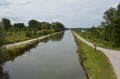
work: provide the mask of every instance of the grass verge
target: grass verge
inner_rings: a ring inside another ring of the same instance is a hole
[[[96,52],[93,50],[95,49],[89,46],[83,42],[73,34],[77,45],[78,47],[78,51],[80,58],[80,60],[83,65],[85,70],[88,75],[88,78],[91,79],[117,79],[117,78],[114,71],[112,66],[109,60],[106,55],[102,52],[98,50]]]

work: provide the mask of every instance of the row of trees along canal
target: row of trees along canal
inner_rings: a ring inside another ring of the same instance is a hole
[[[90,39],[94,40],[95,38],[99,43],[100,41],[102,45],[100,46],[106,46],[107,45],[113,47],[120,47],[120,2],[117,6],[117,8],[112,8],[112,7],[105,12],[103,17],[104,19],[103,23],[102,21],[100,25],[96,27],[94,26],[87,31],[88,32],[83,33],[83,36]]]
[[[5,37],[6,39],[6,40],[5,44],[18,42],[34,38],[49,34],[56,32],[63,31],[65,30],[65,27],[62,23],[58,22],[54,22],[50,23],[46,22],[40,22],[36,20],[32,19],[34,20],[30,20],[28,23],[28,27],[27,25],[26,27],[24,23],[16,23],[12,25],[11,24],[10,20],[5,18],[4,17],[0,23],[0,43],[1,43],[0,45],[1,47],[4,43]]]

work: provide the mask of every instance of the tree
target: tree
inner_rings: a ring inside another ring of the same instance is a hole
[[[92,26],[90,30],[92,35],[95,36],[96,32],[96,29],[94,25],[93,28]]]
[[[40,22],[38,22],[38,28],[36,29],[41,30],[42,23]]]
[[[120,2],[117,7],[117,15],[120,16]]]
[[[51,25],[50,23],[46,22],[42,22],[41,25],[41,30],[45,29],[49,29]]]
[[[115,46],[120,47],[120,2],[117,7],[117,16],[115,20],[114,20],[112,24],[113,28],[112,27],[113,32],[112,30],[112,35],[113,41]]]
[[[65,30],[65,27],[62,23],[58,22],[52,22],[50,28],[51,29],[55,29],[56,31],[60,31]]]
[[[25,27],[24,23],[16,23],[15,22],[14,27],[21,29],[21,28],[25,28]]]
[[[111,8],[109,9],[105,12],[103,17],[105,21],[107,24],[111,24],[112,22],[116,17],[116,9],[115,8]]]
[[[103,39],[107,41],[111,41],[113,37],[112,38],[112,33],[113,29],[112,31],[113,27],[113,22],[116,18],[117,17],[117,13],[115,12],[117,12],[115,8],[111,8],[109,9],[104,13],[104,17],[103,17],[105,21],[106,22],[101,22],[104,23],[103,29],[105,30],[103,31],[104,33]],[[103,25],[102,23],[101,25]]]
[[[93,26],[90,31],[92,36],[93,35],[94,37],[94,34],[96,38],[100,38],[110,43],[111,43],[111,45],[119,47],[120,45],[120,2],[117,7],[118,8],[111,8],[107,10],[104,14],[103,19],[104,17],[104,21],[100,23],[102,24],[100,26],[95,28]]]
[[[30,20],[28,23],[29,27],[32,28],[37,28],[39,23],[38,21],[33,19],[34,20]]]
[[[113,22],[113,28],[112,31],[113,29],[112,34],[112,38],[115,46],[120,46],[120,16],[116,18]]]
[[[0,49],[5,43],[5,31],[4,26],[2,22],[0,22]]]
[[[4,27],[7,31],[10,27],[11,29],[11,23],[9,19],[3,18],[2,21]]]

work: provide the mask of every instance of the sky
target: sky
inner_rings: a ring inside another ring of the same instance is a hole
[[[71,28],[86,28],[94,26],[98,26],[103,20],[103,16],[105,11],[111,7],[116,7],[120,0],[0,0],[0,21],[2,18],[6,18],[10,19],[10,20],[12,24],[17,23],[25,23],[25,25],[27,25],[29,20],[33,19],[37,20],[41,22],[45,21],[46,22],[54,22],[58,21],[63,23],[66,27]]]

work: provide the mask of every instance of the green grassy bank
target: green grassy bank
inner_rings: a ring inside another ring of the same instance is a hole
[[[88,75],[88,78],[91,79],[117,79],[115,73],[111,64],[109,60],[106,55],[102,53],[102,52],[98,50],[95,52],[94,48],[91,47],[86,44],[79,39],[73,34],[77,45],[78,47],[78,51],[80,59],[81,62],[84,67],[85,70]]]
[[[26,31],[25,31],[11,32],[7,31],[6,36],[6,44],[10,44],[19,42],[28,40],[40,37],[50,34],[55,33],[55,31],[49,30],[42,30],[40,31],[36,31],[36,34],[34,34],[30,37],[27,37],[26,35]],[[32,34],[32,33],[31,32],[31,34]]]

